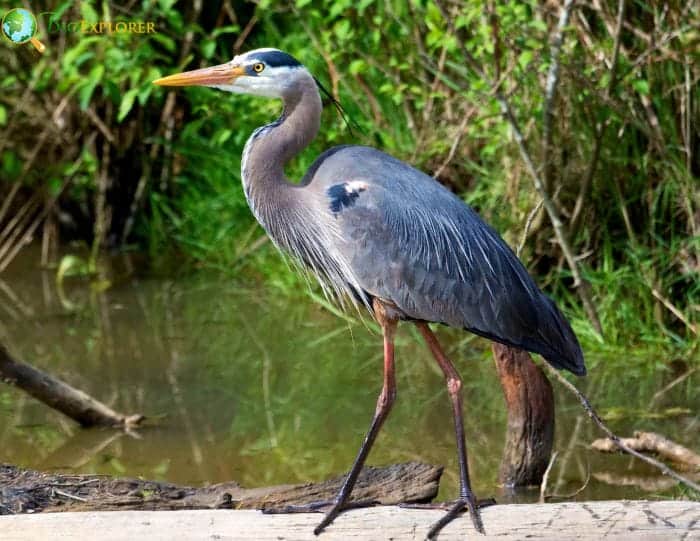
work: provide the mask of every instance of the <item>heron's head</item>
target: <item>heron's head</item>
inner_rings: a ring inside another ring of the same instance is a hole
[[[305,67],[292,56],[279,50],[270,48],[263,48],[250,51],[244,54],[235,56],[230,62],[215,66],[181,73],[157,79],[152,83],[162,86],[207,86],[231,92],[248,94],[274,98],[281,98],[291,89],[295,87],[301,79],[306,79],[311,77]]]

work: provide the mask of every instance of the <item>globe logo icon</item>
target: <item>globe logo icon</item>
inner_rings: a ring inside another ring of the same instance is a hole
[[[10,41],[15,44],[21,44],[29,42],[40,52],[44,52],[45,48],[44,44],[35,38],[37,31],[37,23],[33,14],[25,8],[16,8],[7,12],[0,23],[0,27],[3,35]]]

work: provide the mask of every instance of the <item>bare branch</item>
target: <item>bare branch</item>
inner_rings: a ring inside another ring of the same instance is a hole
[[[47,405],[73,419],[83,426],[119,426],[125,428],[134,427],[142,421],[144,416],[138,415],[127,416],[117,412],[83,392],[29,365],[14,359],[1,343],[0,346],[0,380],[13,385],[21,389]]]
[[[530,212],[527,218],[526,223],[521,236],[520,241],[517,247],[516,251],[516,255],[520,256],[525,244],[531,228],[534,221],[537,216],[543,205],[543,201],[541,198]]]
[[[700,485],[680,474],[663,463],[653,458],[647,456],[631,448],[627,445],[615,434],[610,430],[593,408],[586,396],[571,383],[556,369],[547,363],[543,363],[550,374],[554,377],[571,392],[573,393],[580,402],[586,412],[593,421],[608,437],[617,448],[635,457],[660,470],[663,474],[672,478],[700,494]]]
[[[560,14],[556,30],[551,47],[551,61],[546,79],[543,124],[543,181],[544,185],[548,190],[551,189],[551,180],[550,173],[551,169],[550,158],[550,154],[552,142],[552,129],[553,109],[559,78],[559,57],[563,41],[563,35],[565,27],[567,26],[573,4],[573,0],[566,0]]]
[[[558,453],[554,452],[552,455],[548,465],[544,473],[540,487],[539,503],[545,503],[545,497],[548,481],[549,475],[556,459]]]

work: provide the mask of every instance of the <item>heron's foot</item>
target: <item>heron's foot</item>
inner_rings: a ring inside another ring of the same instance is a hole
[[[401,504],[400,506],[405,508],[428,509],[439,509],[447,511],[445,515],[438,521],[432,525],[427,535],[427,539],[434,540],[442,529],[453,520],[467,510],[469,511],[475,529],[480,533],[485,533],[480,513],[481,508],[497,504],[494,498],[489,498],[482,500],[476,500],[472,494],[468,494],[467,496],[463,496],[455,501],[423,504]]]
[[[446,511],[452,508],[459,500],[451,500],[453,501],[422,503],[399,503],[397,507],[409,509],[421,509],[444,510]],[[476,507],[480,509],[498,504],[494,498],[488,498],[484,499],[476,499]]]
[[[337,502],[333,500],[322,500],[296,505],[264,505],[260,510],[265,514],[281,514],[304,513],[326,513],[326,516],[317,529],[319,534],[341,511],[358,508],[370,507],[380,504],[375,500],[364,500],[347,502],[341,505]]]
[[[320,535],[327,526],[330,525],[341,512],[351,509],[375,506],[381,503],[375,500],[361,500],[359,501],[344,502],[338,501],[332,502],[332,506],[326,512],[325,516],[319,524],[314,530],[314,535]]]

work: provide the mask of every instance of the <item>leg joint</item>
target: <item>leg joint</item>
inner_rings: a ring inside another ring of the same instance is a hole
[[[377,403],[377,407],[376,409],[378,414],[381,412],[387,413],[394,403],[396,399],[397,392],[395,387],[391,388],[384,387],[381,392],[378,398]]]
[[[450,395],[456,395],[460,393],[462,386],[462,380],[458,377],[451,376],[453,377],[448,377],[447,381],[447,385],[448,391]]]

